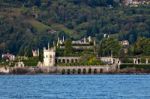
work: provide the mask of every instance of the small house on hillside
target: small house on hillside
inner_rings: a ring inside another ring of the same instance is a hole
[[[5,59],[7,61],[14,61],[15,59],[15,55],[8,53],[4,54],[2,54],[2,59]]]

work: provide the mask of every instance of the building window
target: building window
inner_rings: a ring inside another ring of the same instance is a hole
[[[50,57],[51,58],[52,58],[51,54]]]

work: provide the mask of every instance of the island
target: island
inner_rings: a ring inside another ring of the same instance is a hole
[[[65,37],[61,38],[57,38],[59,39],[57,41],[53,43],[53,45],[48,44],[47,49],[45,46],[42,51],[33,49],[32,52],[32,57],[20,56],[15,57],[14,55],[7,53],[2,55],[3,62],[2,60],[1,65],[3,65],[0,69],[0,73],[3,74],[108,74],[129,73],[139,73],[148,73],[150,72],[149,67],[150,69],[150,57],[146,56],[148,57],[142,56],[143,57],[138,56],[126,57],[121,55],[125,55],[129,52],[129,48],[130,44],[127,40],[122,41],[118,41],[115,39],[108,36],[104,35],[103,41],[101,41],[101,45],[105,48],[110,45],[109,44],[111,40],[112,41],[115,48],[111,48],[108,50],[103,51],[102,47],[100,48],[96,47],[100,44],[97,44],[95,38],[90,36],[82,38],[83,39],[77,40],[65,39]],[[111,56],[104,56],[101,54],[107,54]],[[139,40],[148,40],[143,38]],[[118,48],[121,54],[118,54]],[[106,42],[107,46],[105,46],[104,42],[105,44]]]

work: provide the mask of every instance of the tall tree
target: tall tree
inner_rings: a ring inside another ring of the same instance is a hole
[[[65,52],[64,50],[65,55],[71,55],[73,52],[72,41],[71,40],[67,40],[65,43]]]

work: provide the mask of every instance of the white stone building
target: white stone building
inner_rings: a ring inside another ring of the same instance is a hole
[[[2,58],[5,59],[7,60],[5,61],[14,61],[15,59],[15,55],[8,53],[4,54],[2,54]]]
[[[85,38],[85,37],[80,40],[73,40],[72,43],[74,45],[84,45],[91,44],[89,43],[95,42],[90,35],[89,37]],[[63,36],[62,41],[59,37],[57,41],[57,46],[60,45],[64,44],[65,42],[65,36],[64,38]]]
[[[39,55],[39,49],[37,50],[32,50],[32,56],[34,57],[38,57]]]
[[[25,64],[21,61],[20,61],[16,63],[15,66],[15,67],[19,68],[18,67],[20,68],[25,67]]]
[[[55,65],[55,59],[56,55],[55,57],[56,51],[55,53],[55,48],[50,48],[48,44],[48,49],[44,48],[43,51],[43,55],[44,59],[43,60],[43,66],[50,66],[50,67]]]
[[[124,41],[120,41],[120,44],[123,46],[129,46],[130,45],[128,40],[122,40]]]
[[[119,58],[115,58],[111,56],[109,57],[100,57],[100,60],[105,63],[108,64],[121,64],[121,60],[120,62]]]
[[[150,2],[150,0],[124,0],[124,4],[127,5],[131,5],[136,7],[141,4],[149,4]]]

